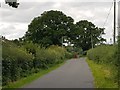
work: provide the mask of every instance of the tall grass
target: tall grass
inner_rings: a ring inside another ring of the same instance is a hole
[[[116,71],[117,73],[117,68],[109,65],[97,63],[92,60],[87,59],[87,61],[92,71],[92,73],[94,77],[94,83],[96,88],[118,88],[118,86],[117,79],[115,78],[117,75]]]

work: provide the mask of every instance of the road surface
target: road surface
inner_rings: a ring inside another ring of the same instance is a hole
[[[66,63],[57,69],[52,71],[49,73],[43,76],[29,84],[24,86],[23,88],[94,88],[93,79],[94,81],[94,79],[91,72],[89,67],[87,63],[86,62],[85,58],[82,58],[78,59],[73,59],[66,61]]]

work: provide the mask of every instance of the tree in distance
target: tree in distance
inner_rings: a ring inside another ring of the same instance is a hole
[[[87,20],[82,20],[78,22],[77,22],[75,27],[76,27],[75,31],[71,33],[73,33],[74,34],[72,38],[74,42],[74,45],[77,47],[82,47],[82,48],[84,51],[89,49],[93,47],[95,47],[96,44],[99,44],[105,42],[103,41],[107,41],[103,38],[102,39],[102,35],[106,33],[104,33],[104,28],[99,28],[95,26],[92,22],[88,22]]]
[[[74,28],[74,23],[73,25],[74,20],[70,17],[65,15],[65,14],[60,11],[56,11],[50,10],[52,11],[46,11],[42,14],[41,15],[41,16],[34,18],[28,27],[28,30],[25,35],[24,39],[27,40],[34,42],[32,43],[37,43],[41,44],[45,46],[56,45],[62,45],[62,37],[65,36],[70,36],[69,33],[70,35],[70,31],[71,33],[73,29],[71,28]]]
[[[51,45],[57,45],[61,46],[63,42],[63,36],[67,44],[69,45],[73,44],[75,47],[82,48],[84,51],[89,49],[93,47],[95,47],[96,44],[100,44],[107,40],[103,39],[105,38],[102,38],[102,35],[106,33],[104,33],[104,28],[100,28],[96,27],[93,23],[86,20],[82,20],[74,24],[74,20],[70,17],[65,15],[65,14],[60,11],[56,11],[50,10],[52,11],[46,11],[40,16],[37,17],[33,19],[31,23],[28,26],[28,30],[25,35],[24,38],[25,41],[29,41],[34,43],[41,44],[43,46],[47,47]]]

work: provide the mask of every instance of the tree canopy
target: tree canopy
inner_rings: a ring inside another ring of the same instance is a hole
[[[59,11],[55,11],[51,10],[52,11],[46,11],[40,16],[34,18],[30,24],[29,26],[28,24],[28,30],[25,35],[24,38],[25,41],[33,41],[31,42],[41,44],[46,47],[52,45],[59,45],[61,46],[63,42],[62,43],[63,36],[64,38],[68,44],[72,44],[76,47],[80,47],[84,50],[88,50],[89,49],[93,46],[93,47],[97,44],[102,43],[106,40],[103,38],[102,39],[102,34],[104,34],[104,28],[100,28],[96,27],[93,23],[86,20],[82,20],[74,24],[74,20],[69,16],[65,15],[63,12]]]
[[[74,33],[74,37],[72,37],[74,41],[75,46],[80,47],[82,47],[83,50],[87,50],[91,48],[92,48],[92,44],[93,46],[93,48],[96,44],[103,43],[103,41],[107,41],[103,38],[102,37],[103,33],[104,35],[104,28],[100,28],[96,27],[93,23],[86,20],[83,20],[76,23],[76,28],[75,32],[72,33]]]
[[[74,20],[71,17],[67,16],[60,11],[56,11],[50,10],[52,11],[47,11],[46,13],[46,11],[42,14],[40,14],[42,15],[33,19],[33,20],[28,27],[28,31],[26,32],[25,39],[33,41],[33,43],[38,43],[42,44],[46,46],[53,45],[62,45],[62,37],[70,34],[71,31],[74,24],[73,25]]]

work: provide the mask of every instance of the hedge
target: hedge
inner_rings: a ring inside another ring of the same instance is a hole
[[[21,78],[22,77],[24,77],[31,73],[31,69],[33,66],[33,56],[27,53],[20,48],[16,47],[18,46],[13,46],[10,42],[9,44],[5,42],[3,42],[3,48],[2,53],[3,51],[2,56],[2,84],[5,85],[9,83],[10,82],[16,81],[17,80]]]
[[[87,55],[88,58],[95,61],[95,62],[100,63],[110,63],[117,64],[116,55],[116,47],[115,46],[105,45],[101,45],[103,46],[99,46],[93,49],[88,50]]]
[[[28,43],[20,47],[17,46],[12,42],[5,41],[7,42],[3,42],[3,50],[2,67],[2,82],[3,86],[15,81],[16,81],[24,77],[28,77],[26,76],[33,74],[31,73],[36,73],[40,71],[42,69],[46,69],[54,65],[62,62],[66,60],[66,58],[71,58],[71,54],[66,51],[65,48],[62,48],[58,46],[51,46],[45,49],[46,48],[42,48],[38,46],[40,45],[35,45],[31,43],[30,44]]]
[[[120,83],[119,78],[119,74],[118,76],[119,72],[118,74],[119,66],[118,68],[119,64],[118,59],[119,55],[118,57],[119,54],[118,53],[119,51],[117,46],[115,45],[102,45],[100,46],[99,46],[93,49],[90,49],[87,53],[87,57],[91,60],[92,60],[98,64],[103,65],[110,68],[111,70],[111,72],[110,72],[112,76],[111,78],[115,81],[114,82],[118,83],[119,81]]]

